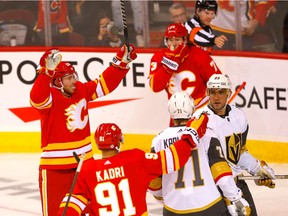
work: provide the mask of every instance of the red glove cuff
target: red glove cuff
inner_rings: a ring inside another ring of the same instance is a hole
[[[50,77],[53,78],[55,73],[55,71],[49,70],[43,67],[38,68],[40,69],[37,68],[37,73],[40,73],[45,74]]]

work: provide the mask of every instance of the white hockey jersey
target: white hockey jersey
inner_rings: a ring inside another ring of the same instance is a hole
[[[253,169],[257,169],[259,163],[255,158],[248,153],[246,146],[246,142],[248,131],[248,124],[247,119],[245,114],[242,110],[238,108],[233,105],[227,105],[227,113],[225,116],[221,116],[217,115],[206,105],[206,106],[198,110],[194,113],[194,117],[200,115],[200,113],[205,112],[208,114],[209,119],[207,127],[212,128],[215,132],[220,142],[226,159],[232,168],[234,177],[242,173],[242,169],[246,170],[253,173]]]
[[[232,175],[231,170],[224,158],[224,156],[221,157],[222,152],[219,141],[213,143],[213,137],[215,137],[213,130],[207,128],[206,134],[200,141],[200,143],[197,148],[191,151],[191,156],[183,168],[178,171],[162,176],[162,191],[148,190],[154,195],[158,197],[162,195],[164,203],[164,208],[172,212],[179,214],[196,212],[206,210],[221,200],[222,198],[214,182],[225,176]],[[174,126],[166,129],[160,133],[152,140],[152,151],[158,152],[163,149],[167,148],[180,138],[185,127],[181,126]],[[228,169],[226,169],[225,164],[226,164]]]

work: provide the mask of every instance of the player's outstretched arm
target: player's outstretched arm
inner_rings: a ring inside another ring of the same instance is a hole
[[[260,161],[253,157],[250,153],[246,151],[247,152],[242,153],[240,157],[240,159],[238,163],[243,170],[245,170],[254,176],[261,176],[261,178],[256,180],[255,181],[256,185],[269,187],[270,188],[275,188],[275,181],[274,183],[275,177],[274,171],[270,166],[269,167],[265,161],[261,160]]]

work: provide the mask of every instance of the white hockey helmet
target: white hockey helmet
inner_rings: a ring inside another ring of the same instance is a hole
[[[230,89],[231,91],[232,87],[232,84],[230,80],[228,75],[220,74],[213,74],[209,79],[207,83],[207,89],[214,88],[226,89]]]
[[[195,110],[194,101],[194,99],[186,92],[182,91],[180,92],[175,92],[171,97],[168,102],[168,110],[172,119],[190,119],[192,116],[193,111]]]

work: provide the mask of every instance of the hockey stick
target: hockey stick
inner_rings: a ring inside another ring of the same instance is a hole
[[[79,157],[75,151],[73,151],[73,155],[75,159],[77,162],[78,164],[80,162],[80,158]]]
[[[125,41],[125,45],[127,46],[129,52],[129,43],[128,30],[126,16],[124,1],[125,0],[120,0],[121,7],[122,19],[123,25],[123,29]]]
[[[245,86],[246,84],[245,80],[237,89],[235,92],[230,98],[228,102],[229,105],[233,100],[240,92]]]
[[[76,183],[78,175],[79,175],[85,156],[85,153],[82,153],[82,154],[79,161],[73,180],[69,193],[65,206],[63,211],[62,216],[65,216],[68,206],[69,203],[72,195],[72,193]],[[77,154],[73,152],[73,155],[75,158],[77,160],[75,156],[76,155],[78,159],[78,155]]]
[[[237,179],[240,180],[255,180],[260,179],[263,177],[259,176],[238,176]],[[275,175],[275,179],[288,179],[288,175]]]

